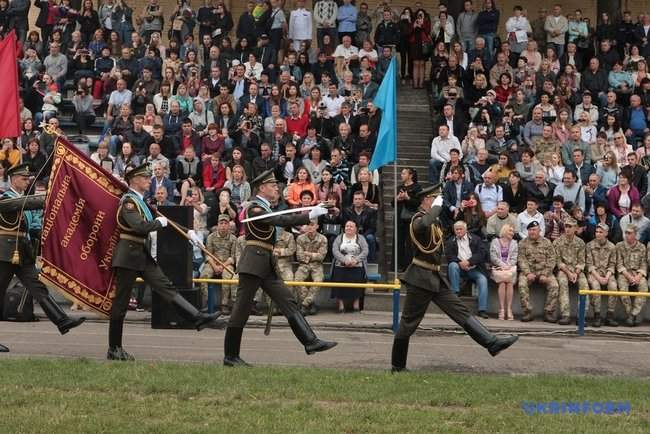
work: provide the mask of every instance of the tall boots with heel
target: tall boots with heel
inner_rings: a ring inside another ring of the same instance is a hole
[[[251,365],[247,363],[242,359],[240,357],[240,351],[243,328],[239,327],[227,327],[224,340],[224,354],[223,365],[229,367],[250,367]]]
[[[51,322],[53,322],[58,328],[60,333],[63,335],[67,333],[72,329],[80,325],[85,321],[85,316],[77,319],[70,318],[49,294],[48,296],[40,300],[39,303],[44,312]]]
[[[318,338],[315,334],[303,315],[298,312],[296,312],[286,317],[294,334],[305,347],[305,352],[309,355],[314,353],[328,350],[336,346],[338,342],[330,341],[325,341]]]
[[[216,320],[221,316],[221,312],[209,313],[203,313],[197,310],[195,306],[188,301],[180,294],[177,294],[172,298],[171,303],[182,317],[193,323],[197,331],[200,331],[211,323],[215,323],[218,328],[223,328],[226,324],[224,320],[218,321]]]
[[[395,338],[393,344],[392,350],[391,365],[391,372],[407,372],[408,370],[406,367],[407,357],[410,338]]]
[[[469,336],[486,349],[493,357],[497,355],[502,351],[508,348],[518,340],[518,336],[499,337],[492,333],[479,321],[474,317],[470,316],[463,327]]]

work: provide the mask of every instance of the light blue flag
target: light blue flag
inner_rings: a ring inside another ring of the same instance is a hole
[[[396,59],[394,56],[386,73],[374,99],[374,105],[381,110],[381,121],[375,149],[369,167],[370,171],[380,168],[387,164],[394,162],[397,157],[397,131],[396,100],[397,72]]]

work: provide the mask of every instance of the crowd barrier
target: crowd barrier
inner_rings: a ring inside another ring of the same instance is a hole
[[[611,296],[618,297],[626,296],[631,297],[650,297],[650,293],[648,292],[613,291],[595,290],[583,290],[579,290],[578,322],[578,336],[584,336],[586,305],[587,296],[590,295]]]

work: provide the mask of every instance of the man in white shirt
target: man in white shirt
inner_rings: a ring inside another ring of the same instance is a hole
[[[326,104],[329,118],[335,118],[341,111],[341,106],[346,99],[338,94],[338,88],[336,84],[332,83],[329,86],[329,91],[327,96],[323,97],[323,102]]]
[[[429,179],[431,183],[438,183],[440,176],[440,171],[445,162],[450,162],[450,152],[453,148],[459,150],[460,154],[460,158],[462,158],[461,146],[459,140],[455,137],[449,135],[449,128],[445,123],[438,128],[439,135],[433,139],[431,146],[431,150],[430,154],[431,158],[429,164]]]
[[[312,32],[312,13],[305,8],[305,0],[297,0],[295,9],[290,13],[289,28],[288,36],[292,43],[293,48],[296,52],[300,51],[302,41],[307,41],[311,44]]]
[[[640,203],[637,202],[631,205],[630,212],[620,218],[620,227],[622,232],[624,232],[630,224],[635,225],[637,229],[636,234],[637,239],[644,243],[647,243],[647,232],[650,227],[650,220],[643,213],[643,209]]]
[[[503,200],[503,188],[499,185],[496,184],[496,175],[497,174],[488,169],[483,176],[484,182],[475,187],[475,194],[478,196],[481,206],[486,218],[488,219],[496,212],[497,204]]]
[[[359,51],[358,47],[352,45],[352,40],[350,36],[347,35],[342,37],[342,43],[338,45],[333,54],[335,61],[335,67],[336,73],[341,79],[343,75],[344,70],[352,70],[351,64],[358,63],[359,57]]]
[[[538,222],[541,236],[543,237],[545,233],[545,223],[543,214],[538,211],[538,204],[536,199],[532,198],[528,198],[526,204],[526,210],[518,214],[517,219],[517,232],[521,240],[528,236],[528,224],[534,221]]]

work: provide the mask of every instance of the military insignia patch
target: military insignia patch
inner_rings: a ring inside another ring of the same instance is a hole
[[[131,202],[126,202],[124,205],[127,210],[131,210],[135,209],[135,205]]]

